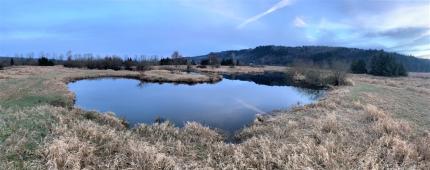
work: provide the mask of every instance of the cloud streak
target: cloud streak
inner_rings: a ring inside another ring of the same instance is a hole
[[[267,10],[261,13],[251,17],[247,19],[239,25],[236,27],[239,29],[243,28],[247,25],[258,20],[263,17],[267,15],[285,7],[291,4],[291,0],[282,0]]]
[[[300,17],[296,17],[293,22],[294,26],[299,28],[303,28],[307,26],[307,23]]]
[[[267,114],[267,113],[253,105],[250,104],[240,99],[236,98],[236,101],[244,107],[254,111],[258,113],[259,114]]]

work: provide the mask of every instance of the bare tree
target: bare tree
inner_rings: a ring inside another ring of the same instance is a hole
[[[218,68],[220,64],[220,63],[217,56],[215,54],[211,53],[211,55],[210,53],[208,58],[209,62],[209,65],[213,66],[211,67],[216,67]]]
[[[191,64],[192,66],[192,61],[191,60],[187,60],[187,65],[186,70],[188,73],[192,71],[192,67]]]
[[[232,66],[231,66],[233,69],[236,65],[237,64],[235,58],[235,53],[232,53],[231,56]]]
[[[181,62],[182,58],[183,58],[181,54],[180,55],[178,51],[174,51],[172,55],[171,56],[172,61],[175,66],[178,67],[179,64],[180,66]]]

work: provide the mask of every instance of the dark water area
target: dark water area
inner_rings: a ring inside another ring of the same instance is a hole
[[[234,80],[251,81],[255,83],[260,85],[277,86],[293,86],[302,87],[302,89],[319,90],[321,90],[325,88],[324,86],[318,86],[310,84],[305,84],[302,82],[296,82],[292,80],[293,78],[289,75],[285,73],[281,72],[267,72],[263,74],[248,74],[228,75],[223,75],[224,78]]]
[[[81,80],[68,84],[69,89],[76,94],[76,106],[88,110],[94,110],[102,112],[112,111],[118,116],[124,118],[132,125],[140,123],[152,124],[158,120],[169,120],[177,126],[182,127],[188,121],[195,121],[213,128],[221,129],[227,133],[232,133],[252,123],[255,118],[256,114],[267,114],[274,110],[290,109],[292,106],[308,104],[313,102],[323,95],[324,91],[293,87],[277,81],[279,79],[267,78],[252,79],[246,78],[225,76],[223,80],[217,83],[211,84],[206,83],[193,85],[166,83],[161,83],[142,82],[138,80],[125,78],[105,78]]]

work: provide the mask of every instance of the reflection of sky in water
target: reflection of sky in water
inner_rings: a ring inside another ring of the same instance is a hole
[[[182,127],[185,121],[197,121],[210,126],[232,132],[241,128],[253,121],[256,113],[266,113],[276,109],[286,109],[298,103],[303,104],[307,104],[315,100],[317,95],[314,90],[305,90],[289,86],[274,86],[260,85],[247,81],[225,79],[218,83],[214,84],[203,84],[191,85],[164,83],[165,84],[151,83],[142,83],[139,81],[131,79],[122,79],[102,78],[104,79],[83,80],[68,84],[70,89],[76,94],[76,105],[85,109],[92,110],[96,110],[104,112],[109,111],[115,112],[119,117],[123,117],[132,124],[139,123],[153,123],[156,118],[159,117],[169,120]]]

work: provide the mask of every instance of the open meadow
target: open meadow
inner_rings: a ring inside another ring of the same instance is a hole
[[[31,66],[7,67],[0,71],[0,154],[0,169],[212,169],[394,169],[430,169],[430,73],[411,73],[409,77],[391,78],[362,75],[347,75],[351,85],[334,87],[328,90],[327,94],[316,103],[298,107],[285,111],[277,111],[272,114],[258,117],[253,124],[234,135],[237,142],[225,142],[225,136],[217,131],[191,121],[182,128],[178,128],[167,122],[141,125],[132,128],[123,120],[110,113],[100,113],[84,110],[74,107],[74,94],[67,89],[67,83],[78,79],[102,77],[127,77],[140,79],[145,81],[170,82],[215,82],[222,78],[215,73],[236,72],[258,72],[253,67],[244,67],[198,70],[209,74],[189,74],[180,71],[150,70],[142,73],[133,71],[93,70],[67,68],[60,66],[45,67]],[[268,67],[268,71],[287,69],[279,67]]]

